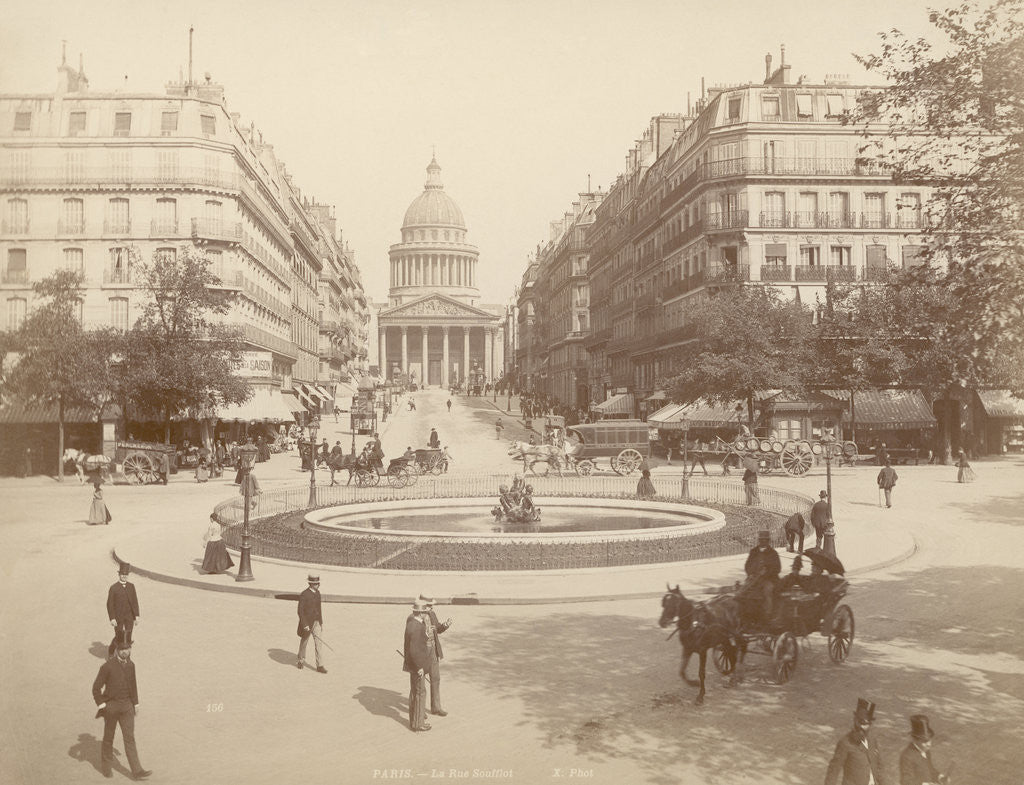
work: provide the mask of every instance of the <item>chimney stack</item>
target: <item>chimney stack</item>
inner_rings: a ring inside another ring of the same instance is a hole
[[[765,73],[765,81],[767,82],[771,77],[772,71],[771,67],[772,63],[772,56],[769,52],[765,57],[766,70]]]

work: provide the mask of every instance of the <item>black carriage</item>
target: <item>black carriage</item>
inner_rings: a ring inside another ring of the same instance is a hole
[[[415,459],[413,467],[417,473],[422,475],[429,474],[440,475],[444,470],[444,465],[441,448],[419,448],[415,450]]]
[[[357,486],[362,487],[377,486],[380,482],[382,477],[386,477],[389,485],[395,488],[401,488],[416,483],[417,473],[409,464],[408,460],[403,457],[392,459],[386,469],[362,461],[358,461],[353,476]]]

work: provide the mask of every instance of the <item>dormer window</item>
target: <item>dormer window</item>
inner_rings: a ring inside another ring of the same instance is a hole
[[[15,112],[14,125],[13,131],[31,131],[31,120],[32,116],[31,112],[25,111]]]
[[[776,96],[762,96],[762,114],[764,118],[777,118],[780,114],[780,101],[779,96],[775,95]]]
[[[739,119],[741,106],[743,98],[737,97],[735,98],[729,98],[727,105],[727,118],[730,120],[735,120]]]
[[[812,96],[809,94],[797,94],[797,111],[798,117],[812,117]]]

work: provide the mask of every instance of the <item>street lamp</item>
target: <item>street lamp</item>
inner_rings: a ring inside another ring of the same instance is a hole
[[[236,581],[252,581],[254,578],[251,567],[251,549],[249,524],[250,516],[250,509],[252,496],[257,487],[255,478],[250,474],[258,453],[257,447],[251,443],[247,443],[239,448],[239,458],[243,474],[241,488],[244,508],[243,517],[243,535],[240,553],[240,563]]]
[[[688,498],[688,476],[687,472],[688,452],[688,420],[684,417],[680,422],[683,433],[682,441],[683,447],[683,465],[682,488],[682,494],[684,498]]]
[[[318,429],[320,425],[320,421],[318,416],[314,415],[310,423],[310,430],[311,434],[310,445],[310,493],[308,503],[309,508],[315,507],[317,503],[315,476],[317,449],[316,438]]]
[[[828,500],[827,505],[827,518],[823,541],[823,551],[832,557],[837,558],[835,543],[835,528],[832,513],[832,500],[831,463],[833,456],[833,448],[837,441],[833,428],[824,429],[821,440],[826,463],[827,486],[826,491]]]

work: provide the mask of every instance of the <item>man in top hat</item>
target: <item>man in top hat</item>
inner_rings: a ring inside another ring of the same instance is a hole
[[[770,531],[762,530],[758,532],[757,545],[750,550],[744,568],[748,578],[740,593],[743,598],[755,599],[761,603],[762,620],[765,624],[772,618],[774,594],[781,570],[781,562],[778,553],[770,544]]]
[[[446,716],[447,712],[442,707],[440,691],[440,681],[439,662],[443,657],[442,647],[438,636],[446,631],[452,624],[451,618],[447,618],[444,623],[440,623],[433,609],[434,599],[421,594],[417,600],[427,606],[427,614],[425,620],[428,638],[433,640],[431,661],[429,670],[430,690],[430,713],[439,716]]]
[[[811,512],[811,524],[814,529],[816,538],[815,547],[821,548],[824,535],[828,522],[828,493],[824,490],[819,491],[819,500],[812,505]]]
[[[313,637],[315,655],[316,671],[320,673],[327,673],[326,669],[322,664],[321,643],[322,621],[322,609],[321,596],[319,591],[320,581],[319,576],[315,574],[308,574],[308,587],[299,595],[298,610],[298,622],[297,635],[301,638],[297,656],[297,666],[300,670],[306,665],[305,658],[309,638]]]
[[[130,644],[121,640],[117,646],[117,656],[109,659],[101,666],[92,686],[92,693],[98,708],[96,717],[104,719],[104,729],[101,747],[101,771],[106,778],[112,777],[113,743],[116,727],[120,725],[126,755],[134,780],[143,780],[153,772],[143,769],[139,760],[134,735],[134,720],[139,702],[135,667],[130,658]]]
[[[428,440],[428,447],[434,449],[440,448],[440,440],[435,428],[431,428],[430,434]]]
[[[403,670],[410,674],[409,717],[410,728],[414,731],[430,731],[431,725],[426,722],[426,701],[425,674],[430,672],[432,660],[436,662],[436,656],[433,651],[435,640],[434,635],[428,635],[427,626],[429,624],[428,605],[419,598],[413,604],[412,612],[406,621],[403,651]]]
[[[875,704],[860,697],[855,713],[853,729],[839,740],[827,770],[825,781],[825,785],[885,785],[885,778],[881,764],[881,758],[877,745],[869,734],[874,714]]]
[[[132,642],[132,634],[134,626],[139,623],[140,612],[136,589],[133,583],[129,582],[127,578],[130,572],[130,564],[120,561],[118,569],[118,581],[109,587],[106,605],[108,618],[115,631],[114,636],[108,647],[108,657],[113,656],[116,644],[120,641],[130,646]]]
[[[902,752],[900,758],[900,785],[932,785],[949,781],[947,775],[940,774],[932,761],[931,754],[932,739],[934,735],[926,715],[919,714],[910,717],[911,729],[911,742]]]

